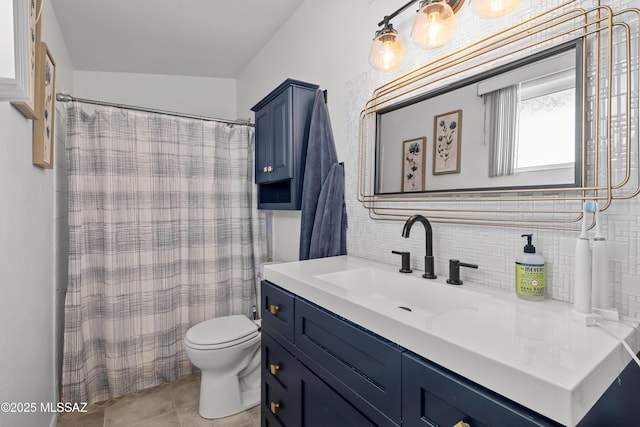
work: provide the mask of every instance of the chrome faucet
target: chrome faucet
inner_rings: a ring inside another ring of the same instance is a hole
[[[427,218],[421,215],[412,215],[405,223],[402,233],[402,237],[407,238],[409,237],[411,228],[415,222],[419,222],[424,225],[426,233],[426,245],[425,266],[423,278],[434,279],[438,277],[434,272],[434,263],[432,237],[432,228],[430,223]]]

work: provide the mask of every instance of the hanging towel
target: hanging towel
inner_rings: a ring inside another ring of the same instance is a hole
[[[316,94],[311,117],[302,194],[302,211],[299,256],[300,260],[346,254],[346,209],[344,199],[344,167],[338,162],[332,130],[323,92],[319,89]]]
[[[346,208],[344,202],[344,166],[336,162],[331,168],[319,195],[318,200],[309,249],[309,259],[319,258],[346,254]]]

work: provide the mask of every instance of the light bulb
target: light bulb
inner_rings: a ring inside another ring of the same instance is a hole
[[[372,67],[381,71],[390,71],[398,67],[401,63],[403,59],[403,45],[401,40],[396,31],[392,27],[389,23],[385,28],[377,32],[372,45],[369,57],[369,61]]]
[[[507,14],[516,9],[521,4],[521,0],[473,0],[471,4],[478,15],[489,18],[502,16]]]
[[[432,2],[422,2],[413,25],[412,34],[412,40],[418,45],[424,48],[435,48],[443,45],[449,41],[453,36],[455,29],[457,18],[452,9],[444,0]]]

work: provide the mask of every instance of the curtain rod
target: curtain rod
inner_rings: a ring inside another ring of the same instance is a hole
[[[56,100],[60,102],[78,102],[88,104],[112,107],[121,108],[130,110],[154,113],[186,118],[196,119],[206,121],[211,121],[234,125],[244,125],[254,127],[254,124],[250,123],[250,119],[242,120],[243,119],[233,120],[229,120],[181,113],[136,106],[94,100],[74,97],[68,94],[60,93],[56,93]]]

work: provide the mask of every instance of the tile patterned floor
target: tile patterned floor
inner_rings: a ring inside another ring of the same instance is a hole
[[[60,416],[57,423],[57,427],[209,427],[260,427],[260,406],[230,417],[216,420],[209,420],[201,418],[198,413],[200,374],[195,374],[171,383],[167,383],[156,387],[101,403],[90,405],[87,413],[67,413]]]

